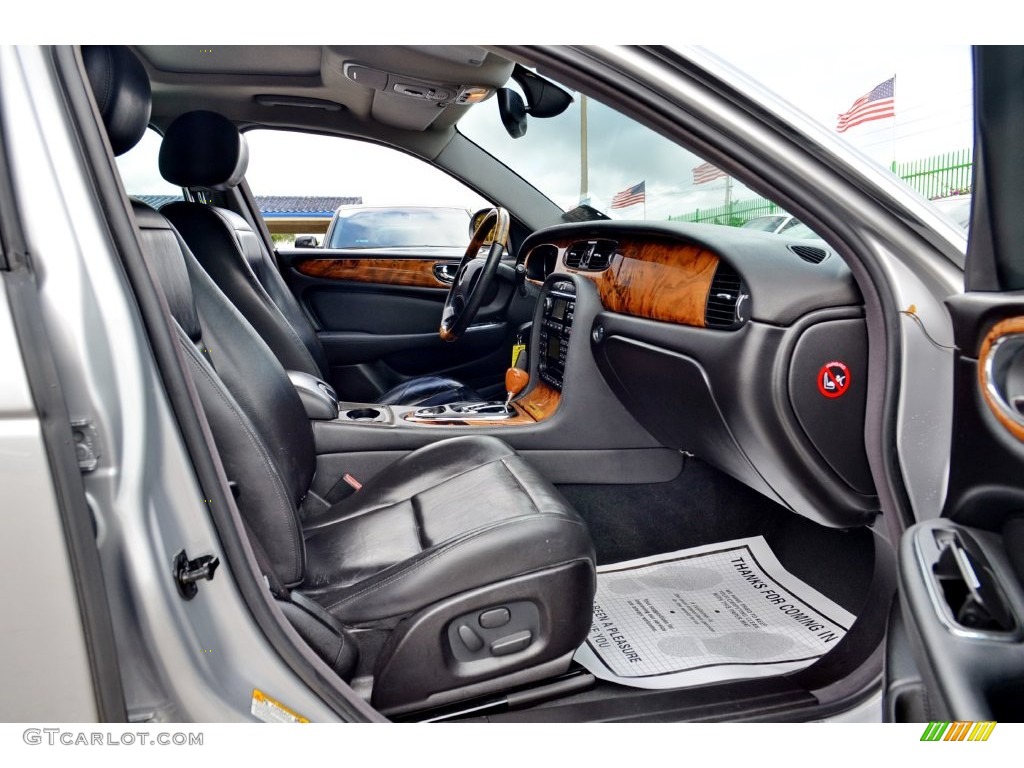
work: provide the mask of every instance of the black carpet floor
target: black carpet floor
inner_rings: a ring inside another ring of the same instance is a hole
[[[840,530],[824,527],[792,512],[705,463],[691,458],[677,479],[665,483],[641,485],[560,485],[559,489],[587,521],[601,565],[739,538],[763,535],[779,560],[790,572],[856,615],[868,592],[874,561],[873,535],[867,528]]]

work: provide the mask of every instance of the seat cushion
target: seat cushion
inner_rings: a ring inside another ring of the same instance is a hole
[[[361,490],[304,524],[307,552],[307,575],[300,591],[317,600],[342,621],[352,626],[401,617],[452,595],[561,564],[585,560],[593,569],[594,553],[586,525],[554,487],[502,440],[485,436],[470,436],[442,441],[410,453],[364,485]],[[580,610],[589,616],[590,596],[581,595]]]

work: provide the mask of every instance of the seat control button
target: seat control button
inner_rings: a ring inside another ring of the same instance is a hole
[[[506,625],[510,620],[510,611],[506,608],[498,608],[482,612],[479,616],[479,622],[481,627],[486,629],[497,628]]]
[[[503,656],[518,652],[528,647],[532,641],[532,633],[529,629],[501,638],[491,643],[490,648],[492,656]]]
[[[458,627],[458,634],[466,648],[472,652],[478,652],[483,646],[483,641],[479,636],[468,624],[463,624]]]

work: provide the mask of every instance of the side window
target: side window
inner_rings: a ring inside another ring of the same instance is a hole
[[[154,129],[148,129],[140,142],[128,152],[116,158],[117,165],[125,188],[129,195],[157,208],[170,201],[183,199],[182,189],[164,180],[159,174],[158,157],[162,138]]]
[[[490,204],[469,188],[429,164],[398,151],[362,141],[293,132],[262,129],[246,132],[250,156],[247,180],[277,247],[317,247],[374,250],[391,253],[398,249],[465,247],[469,240],[470,214]]]

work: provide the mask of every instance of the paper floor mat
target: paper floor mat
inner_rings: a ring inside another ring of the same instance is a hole
[[[592,628],[586,642],[573,657],[598,678],[641,688],[671,688],[780,674],[806,667],[838,644],[856,617],[784,569],[761,536],[705,546],[599,567]]]

